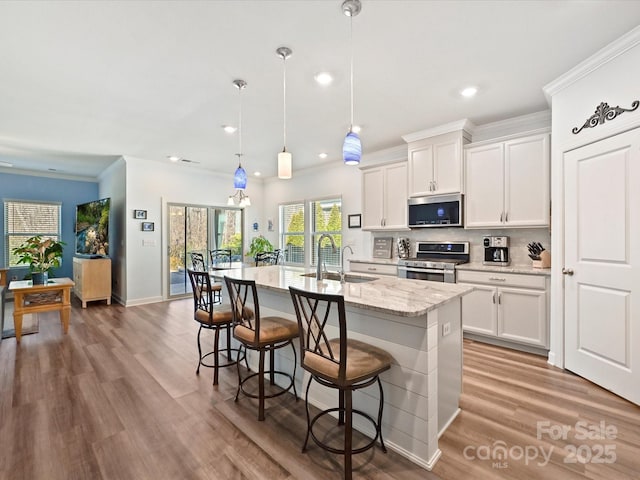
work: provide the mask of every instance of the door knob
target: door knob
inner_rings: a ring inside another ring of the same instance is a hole
[[[575,273],[574,272],[573,270],[569,268],[569,269],[564,268],[563,267],[562,272],[565,275],[571,276]]]

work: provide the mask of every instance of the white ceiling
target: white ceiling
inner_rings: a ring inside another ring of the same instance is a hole
[[[223,133],[222,124],[237,125],[239,100],[231,81],[240,77],[249,83],[243,94],[243,164],[249,173],[259,170],[267,177],[276,175],[276,155],[282,148],[282,60],[275,55],[277,46],[288,45],[294,53],[287,63],[287,149],[293,153],[294,170],[340,159],[342,141],[349,125],[349,18],[341,14],[341,0],[147,1],[21,2],[0,1],[0,162],[13,163],[14,169],[55,170],[64,174],[95,176],[121,154],[165,163],[171,154],[199,162],[198,167],[230,174],[236,166],[237,136]],[[540,88],[640,23],[640,1],[436,1],[364,0],[361,14],[354,18],[355,123],[363,126],[361,135],[364,154],[404,143],[400,136],[464,118],[478,125],[549,108]],[[337,78],[331,86],[322,88],[313,81],[314,74],[325,69]],[[479,94],[472,100],[460,98],[457,91],[470,84],[480,87]],[[330,155],[323,161],[317,155],[323,151]]]

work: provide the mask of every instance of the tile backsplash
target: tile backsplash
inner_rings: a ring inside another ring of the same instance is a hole
[[[411,241],[411,255],[415,255],[415,241],[468,241],[470,245],[470,262],[482,262],[484,254],[484,249],[482,242],[484,236],[509,236],[509,251],[512,265],[531,265],[531,260],[528,256],[527,244],[532,241],[539,242],[548,250],[550,250],[551,242],[550,230],[546,228],[500,229],[477,229],[451,228],[425,228],[402,232],[371,232],[369,253],[373,252],[373,239],[377,237],[394,237],[393,257],[397,258],[397,250],[395,246],[395,240],[399,237],[408,237]]]

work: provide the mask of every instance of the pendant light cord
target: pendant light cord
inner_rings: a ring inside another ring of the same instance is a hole
[[[239,149],[239,153],[237,154],[239,163],[239,166],[241,166],[242,148],[242,97],[241,93],[244,86],[238,86],[239,94],[239,116],[238,127]]]
[[[286,151],[286,55],[283,55],[283,152]]]
[[[351,118],[350,131],[354,130],[353,129],[354,107],[354,98],[353,63],[354,54],[353,37],[353,16],[349,16],[350,20],[350,36],[351,50],[350,73],[350,84],[351,106],[350,104],[351,110]]]

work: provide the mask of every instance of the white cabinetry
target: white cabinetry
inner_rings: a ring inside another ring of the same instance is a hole
[[[473,285],[476,289],[462,298],[462,321],[464,331],[492,337],[506,341],[548,348],[547,277],[539,275],[509,274],[490,272],[466,271],[462,270],[457,272],[457,283]]]
[[[366,273],[374,275],[388,275],[397,276],[397,265],[393,264],[384,264],[372,262],[360,262],[350,261],[350,272],[359,272]]]
[[[366,230],[395,230],[407,228],[407,163],[405,161],[377,167],[362,169],[362,193],[362,209],[363,215],[362,228]]]
[[[491,227],[547,227],[550,221],[549,182],[549,134],[541,134],[495,143],[489,143],[467,148],[465,154],[466,197],[465,202],[465,228]]]
[[[463,144],[467,142],[468,138],[463,131],[456,131],[408,143],[409,196],[422,196],[458,193],[463,191]]]

